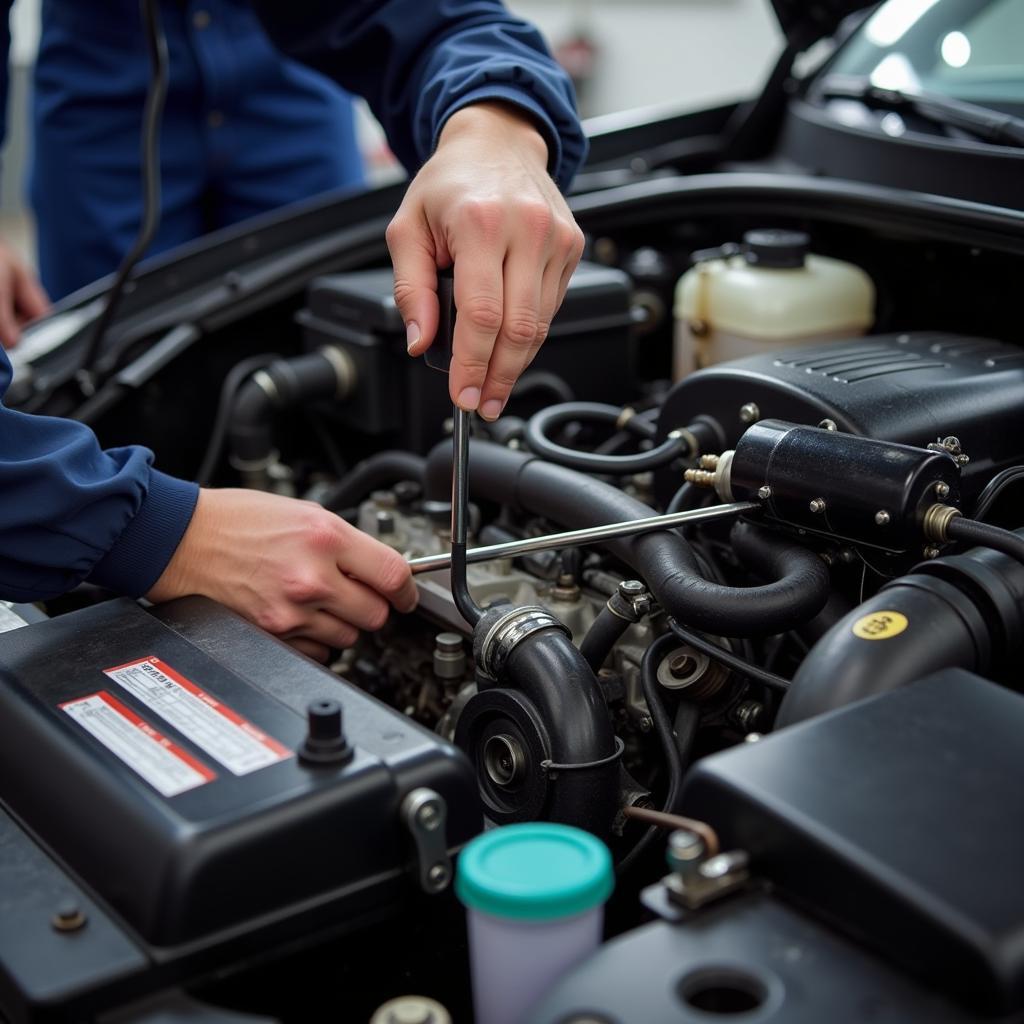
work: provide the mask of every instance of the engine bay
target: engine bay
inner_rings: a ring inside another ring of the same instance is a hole
[[[6,859],[26,866],[0,934],[4,1013],[14,1020],[146,1020],[144,999],[173,985],[242,1019],[312,1020],[328,1000],[342,1000],[341,1020],[365,1020],[385,1000],[417,991],[469,1020],[465,925],[450,888],[454,857],[471,836],[494,825],[551,820],[588,830],[609,845],[617,874],[603,945],[539,1003],[530,1021],[866,1020],[961,1021],[1016,1019],[1024,1009],[1024,897],[1019,882],[1019,638],[1024,637],[1021,481],[1024,477],[1024,358],[1013,288],[1024,267],[1022,235],[971,205],[791,176],[737,173],[657,179],[576,197],[589,248],[546,343],[496,423],[474,422],[469,443],[470,549],[691,511],[677,526],[469,563],[467,587],[484,614],[474,628],[459,611],[447,569],[418,572],[419,607],[319,667],[213,603],[195,597],[147,609],[84,586],[42,609],[8,608],[20,621],[0,638]],[[83,417],[107,444],[147,443],[162,468],[213,486],[251,487],[319,502],[412,560],[444,557],[452,546],[452,415],[441,377],[408,359],[380,245],[315,261],[255,307],[193,318],[198,334],[173,360],[149,359],[153,330],[123,336],[129,385],[73,408],[59,354],[31,371],[49,386],[26,407]],[[73,724],[73,709],[105,688],[138,709],[144,683],[116,676],[123,667],[211,695],[264,737],[266,766],[155,794]],[[90,925],[55,930],[49,908],[60,894]],[[20,941],[61,968],[49,973],[15,951]],[[313,719],[317,700],[343,707],[337,724]],[[42,752],[53,771],[28,776],[18,767]]]

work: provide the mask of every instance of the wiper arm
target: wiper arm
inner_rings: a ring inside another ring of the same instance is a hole
[[[860,101],[873,108],[896,111],[907,110],[939,125],[967,131],[985,141],[1001,145],[1024,148],[1024,120],[1004,112],[942,95],[875,86],[864,76],[829,75],[815,88],[815,95],[823,99],[834,98],[846,98]]]

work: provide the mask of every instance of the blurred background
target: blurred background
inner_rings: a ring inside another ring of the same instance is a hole
[[[576,80],[581,114],[587,118],[602,118],[645,107],[665,105],[679,109],[695,109],[748,96],[760,86],[781,47],[781,37],[768,0],[508,0],[507,6],[540,27],[553,51]],[[32,259],[32,233],[25,200],[25,169],[31,150],[27,105],[39,32],[40,0],[15,0],[11,19],[12,41],[7,135],[0,153],[0,235]],[[398,173],[376,124],[365,108],[360,111],[360,140],[373,181],[392,180]]]

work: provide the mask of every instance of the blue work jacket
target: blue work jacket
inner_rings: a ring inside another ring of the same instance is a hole
[[[493,0],[269,0],[249,4],[238,0],[165,0],[161,7],[172,57],[171,86],[162,147],[168,217],[187,191],[176,189],[197,159],[225,217],[235,217],[338,184],[345,171],[339,164],[326,175],[301,173],[310,153],[337,145],[328,113],[339,98],[326,79],[365,97],[387,133],[391,148],[411,173],[430,155],[446,118],[465,105],[486,100],[508,101],[530,113],[548,141],[552,176],[564,187],[583,161],[586,148],[568,79],[550,57],[537,31]],[[0,353],[0,598],[30,602],[59,594],[87,579],[131,595],[145,594],[160,576],[186,529],[198,495],[196,486],[156,472],[150,452],[136,446],[103,452],[89,428],[75,422],[21,414],[1,404],[11,378],[10,362]],[[37,74],[35,204],[43,218],[82,191],[97,210],[121,210],[121,242],[134,236],[138,220],[138,134],[148,72],[137,0],[44,0],[44,33]],[[261,166],[253,196],[231,191],[229,167]],[[101,242],[97,222],[62,224],[65,231],[81,231],[88,248]],[[281,50],[314,70],[277,58],[266,38]],[[0,49],[8,48],[7,18],[0,18]],[[289,178],[288,190],[271,187],[277,173]],[[294,119],[298,127],[282,142],[281,127]],[[128,192],[136,196],[132,211],[123,200]],[[197,220],[191,233],[204,230],[208,222]]]

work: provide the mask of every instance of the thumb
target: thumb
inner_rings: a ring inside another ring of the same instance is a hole
[[[412,225],[399,215],[392,222],[387,231],[387,242],[393,262],[395,282],[394,287],[395,302],[406,327],[409,355],[419,356],[429,348],[437,331],[439,312],[437,296],[437,270],[433,242],[425,224]]]
[[[31,271],[23,264],[18,263],[14,267],[14,273],[15,303],[18,311],[25,320],[33,320],[50,312],[51,304],[48,296]]]

